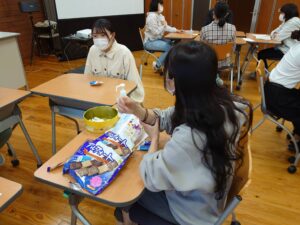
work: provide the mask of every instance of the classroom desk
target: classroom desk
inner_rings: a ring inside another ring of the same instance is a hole
[[[141,151],[134,151],[123,168],[112,183],[105,188],[103,192],[97,195],[92,195],[84,190],[81,191],[72,189],[69,184],[70,181],[74,181],[70,175],[62,175],[62,167],[56,169],[48,173],[46,167],[56,165],[61,162],[72,156],[81,145],[88,139],[94,139],[100,135],[90,133],[87,131],[83,131],[64,147],[46,162],[39,169],[35,171],[34,176],[40,181],[49,185],[60,189],[69,191],[71,193],[69,197],[69,203],[72,212],[71,219],[71,225],[75,225],[77,218],[85,225],[89,225],[90,224],[86,218],[81,214],[78,208],[79,203],[85,198],[87,198],[106,204],[116,207],[121,207],[129,205],[136,201],[142,193],[144,189],[144,185],[139,173],[139,165],[142,158],[145,153]]]
[[[241,31],[236,31],[236,37],[246,37],[246,36],[245,32]]]
[[[280,45],[281,43],[280,41],[274,40],[268,40],[256,39],[256,38],[253,33],[247,33],[246,36],[249,39],[253,39],[250,41],[251,40],[246,40],[246,42],[250,45],[247,53],[242,65],[242,74],[244,73],[249,63],[252,59],[253,58],[257,61],[258,61],[255,55],[255,53],[257,50],[260,44],[273,45]],[[242,78],[241,76],[241,80],[242,82]]]
[[[11,204],[22,192],[22,185],[18,183],[11,181],[2,177],[0,177],[0,212],[1,212]]]
[[[33,143],[21,118],[21,112],[18,106],[18,103],[22,101],[25,98],[30,95],[29,91],[18,90],[14,89],[4,88],[0,87],[0,132],[1,132],[9,128],[12,128],[14,125],[19,124],[31,149],[37,161],[37,166],[41,166],[42,162],[38,153]]]
[[[64,116],[72,120],[76,123],[78,134],[79,132],[79,124],[72,118],[82,118],[84,111],[90,108],[101,105],[107,105],[111,106],[115,104],[118,94],[115,89],[116,86],[122,83],[126,84],[126,90],[129,95],[137,86],[134,82],[125,80],[103,77],[92,76],[80,74],[64,74],[53,79],[32,89],[32,93],[43,96],[49,97],[49,103],[51,111],[52,121],[52,154],[56,154],[56,124],[55,120],[56,114]],[[104,85],[91,87],[89,82],[94,80],[103,81]]]
[[[174,40],[193,40],[201,33],[198,31],[192,31],[192,32],[188,30],[186,31],[181,32],[167,33],[168,34],[164,35],[164,38]]]

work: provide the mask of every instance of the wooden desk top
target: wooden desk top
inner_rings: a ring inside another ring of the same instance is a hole
[[[14,102],[16,102],[21,101],[21,100],[31,94],[29,93],[31,92],[27,91],[14,89],[0,87],[0,108],[1,108]]]
[[[235,43],[237,45],[244,45],[248,43],[242,38],[240,37],[237,37]]]
[[[246,37],[246,36],[245,32],[241,31],[236,31],[236,37]]]
[[[268,40],[256,39],[253,33],[248,33],[247,32],[246,37],[251,39],[254,41],[252,42],[249,41],[248,43],[264,44],[279,45],[281,44],[281,42],[276,40]]]
[[[63,189],[67,189],[80,195],[109,205],[116,206],[123,206],[128,205],[134,202],[142,193],[144,189],[144,184],[140,177],[139,172],[139,165],[145,152],[135,151],[131,156],[125,165],[115,179],[111,184],[105,188],[103,192],[96,196],[92,195],[85,191],[81,192],[72,190],[69,185],[69,180],[73,180],[72,176],[66,175],[62,175],[62,167],[56,169],[48,173],[46,167],[56,165],[66,159],[73,155],[78,148],[88,139],[94,139],[99,136],[88,132],[89,131],[83,131],[45,163],[37,170],[35,171],[34,176],[41,181],[53,186]]]
[[[4,210],[10,203],[22,193],[22,185],[12,181],[6,179],[2,177],[0,177],[0,212]]]
[[[31,91],[36,94],[49,97],[58,97],[75,100],[105,105],[114,105],[119,94],[115,89],[116,86],[122,83],[126,84],[126,90],[128,94],[136,88],[136,84],[134,82],[125,80],[103,77],[94,76],[79,74],[64,74],[53,79],[47,82],[32,89]],[[100,86],[90,86],[89,82],[94,80],[101,81],[105,82]]]
[[[164,36],[164,38],[169,39],[176,40],[180,39],[178,40],[192,40],[196,38],[200,33],[199,31],[193,31],[192,33],[189,31],[185,31],[181,32],[169,33]]]

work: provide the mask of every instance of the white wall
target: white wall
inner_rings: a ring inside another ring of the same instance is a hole
[[[58,18],[59,19],[83,18],[88,17],[113,16],[116,15],[142,14],[144,13],[144,0],[55,0]]]

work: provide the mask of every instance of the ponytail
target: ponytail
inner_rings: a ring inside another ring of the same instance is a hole
[[[230,13],[229,14],[229,9],[228,4],[227,4],[224,2],[217,2],[214,8],[214,14],[216,18],[217,19],[219,20],[218,25],[219,27],[223,27],[225,25],[227,17],[228,17]]]
[[[296,30],[292,32],[291,37],[292,39],[296,39],[296,40],[300,41],[300,30]]]
[[[221,18],[220,17],[218,24],[219,27],[223,27],[225,25],[226,21],[225,17]]]

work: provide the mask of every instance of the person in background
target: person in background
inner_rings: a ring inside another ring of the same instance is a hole
[[[292,3],[284,4],[280,9],[279,13],[280,11],[279,19],[282,23],[281,25],[271,32],[271,38],[275,40],[281,41],[283,43],[280,45],[275,47],[264,49],[258,52],[258,60],[262,59],[264,62],[267,69],[269,68],[267,60],[269,59],[272,60],[280,60],[296,42],[296,41],[291,38],[291,35],[292,31],[300,29],[300,21],[298,9],[297,5],[296,5]]]
[[[136,83],[137,87],[130,95],[133,100],[139,103],[142,103],[144,99],[144,90],[143,85],[136,66],[135,60],[130,50],[125,46],[118,43],[115,39],[115,30],[111,22],[106,19],[98,19],[94,24],[92,31],[92,33],[94,44],[90,49],[87,58],[84,74],[99,76],[103,76],[115,78],[132,81]]]
[[[214,21],[214,8],[213,8],[211,9],[210,9],[205,20],[204,25],[204,26],[208,25],[212,22]],[[227,15],[226,13],[225,19],[227,23],[232,24],[233,24],[233,15],[232,11],[228,8]],[[223,2],[227,3],[227,0],[217,0],[217,4],[219,2]]]
[[[173,224],[208,225],[214,224],[224,209],[235,168],[242,164],[240,149],[237,144],[240,128],[248,118],[240,107],[242,103],[234,102],[234,99],[225,88],[221,88],[216,85],[217,63],[217,57],[215,51],[208,45],[202,42],[193,41],[176,44],[170,51],[166,59],[164,68],[165,80],[165,87],[168,92],[176,97],[175,106],[164,110],[156,109],[146,109],[135,103],[127,97],[121,97],[118,101],[119,112],[133,114],[144,122],[144,127],[151,140],[151,147],[140,163],[140,174],[146,189],[137,203],[152,213]],[[130,220],[130,206],[125,209],[117,208],[115,214],[119,224],[133,224]],[[162,150],[158,148],[160,131],[166,131],[171,137]]]
[[[294,136],[300,148],[300,89],[296,89],[297,84],[300,85],[300,29],[293,32],[291,38],[297,42],[290,49],[284,56],[277,66],[273,69],[269,77],[269,81],[266,81],[264,89],[265,89],[265,93],[267,109],[274,114],[289,121],[291,121],[294,127]],[[293,143],[289,143],[289,150],[295,150]]]
[[[235,42],[236,34],[236,30],[235,26],[231,24],[226,22],[226,17],[229,9],[227,3],[223,1],[220,1],[216,3],[213,13],[214,15],[214,20],[208,25],[204,27],[202,27],[200,35],[200,40],[201,40],[210,44],[225,44],[229,42]],[[228,63],[229,58],[218,62],[218,67],[220,68],[224,66],[227,66],[229,62]],[[224,83],[218,75],[217,80],[218,84],[221,85]]]
[[[144,45],[145,49],[154,51],[158,51],[163,52],[158,59],[158,60],[153,62],[153,68],[155,71],[159,71],[164,63],[166,56],[168,52],[172,46],[172,41],[163,38],[165,32],[181,32],[175,28],[168,25],[166,20],[162,13],[163,13],[163,0],[152,0],[150,4],[150,8],[146,18],[145,31]]]

